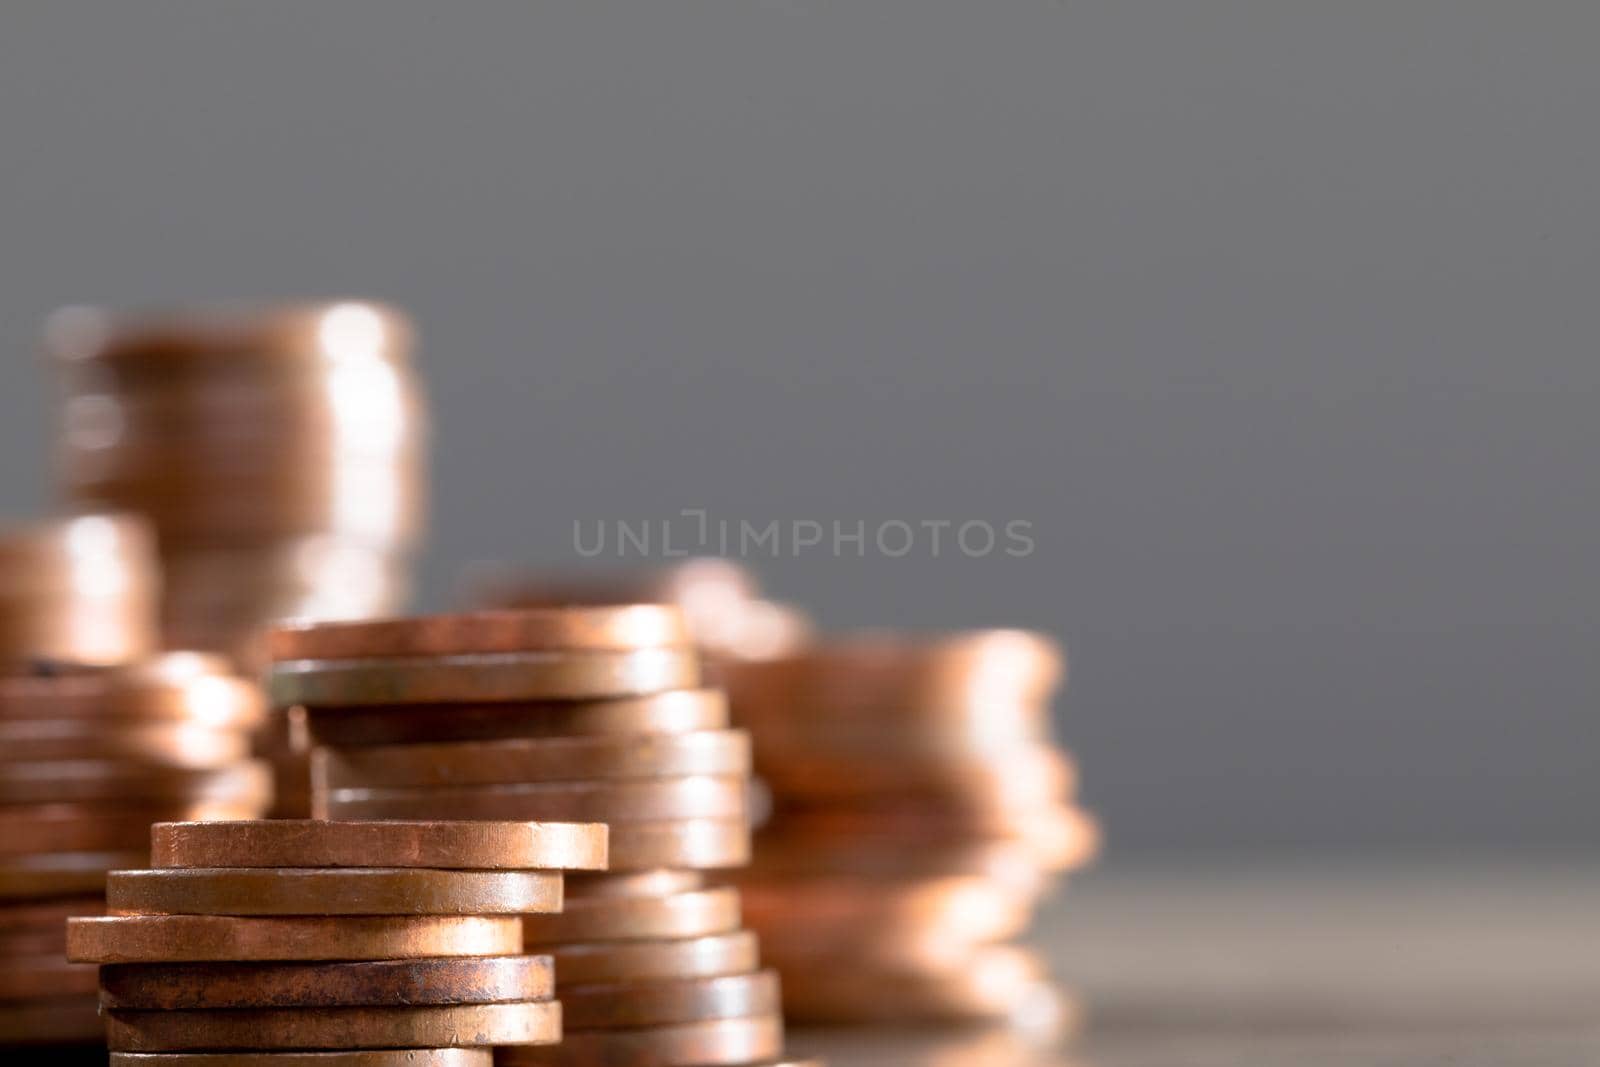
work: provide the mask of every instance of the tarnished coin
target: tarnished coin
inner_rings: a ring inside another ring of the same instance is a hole
[[[730,933],[678,940],[585,943],[556,945],[540,949],[554,956],[560,988],[572,985],[718,976],[750,973],[759,968],[759,953],[756,935],[740,929]]]
[[[77,994],[93,994],[97,987],[97,970],[93,965],[69,963],[61,954],[13,956],[0,960],[0,1000],[8,1001],[29,998],[69,996]]]
[[[243,823],[163,823],[151,829],[152,862],[155,867],[410,867],[495,870],[604,870],[607,859],[607,828],[601,823],[490,821],[335,822],[308,820],[272,820]]]
[[[573,737],[383,746],[342,751],[322,749],[313,762],[313,777],[320,789],[405,788],[568,781],[579,779],[630,779],[693,776],[747,776],[750,772],[749,738],[742,731],[722,730],[668,735]]]
[[[264,806],[272,791],[271,767],[259,761],[241,762],[217,769],[197,770],[158,767],[106,760],[77,761],[52,761],[23,764],[0,764],[0,804],[33,804],[75,801],[193,801],[225,799]]]
[[[425,1006],[400,1008],[380,1007],[296,1008],[249,1010],[167,1011],[112,1011],[107,1013],[107,1043],[118,1051],[168,1051],[246,1049],[352,1049],[551,1044],[561,1039],[560,1005],[547,1001],[499,1004]]]
[[[378,659],[280,661],[272,666],[268,689],[278,704],[331,705],[375,705],[456,702],[464,703],[553,699],[578,699],[639,694],[696,687],[701,677],[697,652],[676,648],[655,648],[621,652],[526,652]]]
[[[96,669],[68,668],[0,678],[0,719],[50,720],[87,719],[96,727],[130,720],[183,722],[215,729],[253,729],[265,719],[265,698],[258,686],[230,674],[225,660],[194,652],[171,652],[124,667]]]
[[[554,995],[553,967],[547,955],[310,963],[206,963],[109,965],[100,969],[100,1003],[108,1009],[177,1010],[459,1004],[476,1004],[544,1000]]]
[[[221,801],[178,802],[149,806],[108,801],[95,804],[58,804],[0,807],[0,857],[49,852],[113,851],[142,852],[149,847],[152,824],[165,819],[251,819],[262,813],[259,805]]]
[[[107,910],[118,915],[182,914],[209,915],[485,915],[557,912],[562,904],[562,880],[559,872],[438,870],[419,868],[171,868],[113,871],[107,878]]]
[[[681,610],[664,604],[637,604],[617,607],[576,607],[511,611],[492,611],[395,619],[290,625],[272,631],[268,647],[275,660],[324,660],[558,650],[625,650],[654,647],[688,646],[694,643]]]
[[[599,821],[613,824],[643,821],[686,819],[742,820],[746,815],[748,783],[744,777],[695,776],[631,781],[574,781],[411,789],[340,789],[317,797],[326,807],[313,813],[333,819],[525,819]]]
[[[712,887],[651,897],[596,897],[568,899],[561,913],[524,917],[524,938],[527,945],[634,939],[684,939],[731,932],[739,928],[741,916],[739,891],[731,887]]]
[[[54,896],[67,896],[100,892],[104,888],[107,871],[141,865],[145,860],[146,852],[111,852],[69,852],[12,856],[0,860],[0,899],[8,900]]]
[[[712,870],[739,867],[749,860],[751,835],[748,821],[740,819],[695,819],[688,820],[616,823],[611,825],[609,850],[611,871],[634,871],[665,867]]]
[[[68,958],[78,962],[102,963],[221,962],[268,960],[359,960],[454,956],[510,956],[522,952],[521,921],[510,916],[427,916],[245,917],[178,915],[141,915],[68,919]]]
[[[493,1051],[481,1048],[457,1048],[451,1049],[362,1050],[295,1052],[143,1053],[114,1052],[110,1054],[110,1067],[493,1067]]]
[[[727,728],[729,721],[728,704],[722,692],[709,689],[684,689],[639,696],[602,699],[467,705],[376,705],[364,707],[321,706],[309,709],[310,731],[319,744],[335,746],[352,746],[600,735],[671,734]]]
[[[782,1057],[783,1021],[777,1014],[762,1017],[614,1030],[567,1030],[558,1046],[546,1048],[510,1048],[497,1051],[496,1067],[676,1067],[691,1064],[701,1067],[726,1067],[767,1062]]]
[[[103,1041],[104,1025],[99,1016],[97,1001],[93,995],[72,996],[6,1001],[0,1001],[0,1045],[34,1045],[99,1042]]]
[[[699,870],[662,868],[595,873],[577,872],[565,876],[564,897],[567,904],[581,900],[653,897],[697,890],[704,886],[704,876]]]
[[[9,764],[40,761],[121,760],[179,768],[214,769],[240,761],[250,754],[249,736],[239,730],[220,730],[180,722],[119,724],[114,720],[99,722],[80,720],[0,720],[0,763]]]
[[[560,995],[566,1025],[574,1030],[667,1025],[713,1020],[771,1016],[782,1011],[777,972],[769,971],[704,978],[572,986],[563,985]]]

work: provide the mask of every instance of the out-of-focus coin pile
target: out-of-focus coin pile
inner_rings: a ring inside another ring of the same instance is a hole
[[[67,953],[76,962],[100,965],[98,989],[114,1063],[163,1065],[256,1063],[276,1067],[306,1062],[364,1067],[487,1067],[488,1051],[466,1058],[449,1049],[550,1044],[561,1039],[561,1022],[550,957],[523,953],[522,915],[560,911],[564,871],[605,869],[606,828],[594,824],[510,822],[463,824],[437,821],[364,823],[279,820],[249,823],[163,823],[152,829],[154,869],[115,871],[107,882],[107,915],[69,920]]]
[[[757,938],[742,927],[737,890],[706,885],[703,871],[734,867],[748,859],[748,741],[729,727],[726,701],[719,691],[701,688],[701,668],[684,616],[674,608],[659,605],[472,614],[285,628],[273,633],[272,693],[277,701],[304,707],[318,749],[314,763],[314,808],[334,819],[579,819],[605,822],[610,828],[610,872],[570,878],[565,912],[526,918],[526,947],[554,956],[567,1028],[560,1046],[500,1050],[501,1065],[673,1067],[769,1063],[782,1058],[783,1034],[777,976],[760,968]]]
[[[248,758],[250,732],[264,720],[264,702],[259,688],[228,673],[224,660],[195,653],[169,653],[129,666],[90,666],[39,661],[30,669],[0,676],[0,1043],[100,1041],[103,1029],[95,1013],[93,968],[69,964],[64,957],[66,916],[100,914],[108,870],[146,863],[151,823],[168,819],[241,819],[258,817],[271,801],[271,768]]]
[[[65,494],[80,505],[131,511],[148,517],[157,529],[164,582],[161,625],[165,647],[225,652],[249,669],[261,665],[260,636],[269,622],[288,617],[357,618],[397,611],[407,594],[410,564],[425,512],[426,409],[410,363],[412,329],[402,313],[374,304],[348,302],[255,309],[218,310],[142,318],[73,307],[55,313],[46,328],[46,347],[60,367],[66,390],[58,461]],[[305,757],[289,724],[279,718],[262,738],[262,753],[281,768],[278,815],[304,815],[308,802]]]
[[[1067,1021],[1073,1008],[1056,991],[1035,954],[1010,942],[1031,922],[1033,907],[1055,874],[1087,863],[1098,846],[1097,824],[1071,803],[1076,778],[1070,759],[1050,742],[1050,699],[1064,673],[1064,658],[1047,637],[1018,631],[990,631],[925,638],[877,634],[833,639],[792,655],[756,661],[727,660],[723,668],[736,719],[753,736],[757,771],[771,790],[772,818],[757,836],[754,863],[739,876],[749,924],[761,934],[768,959],[783,975],[786,1010],[796,1020],[813,1022],[1005,1020],[1046,1031]]]

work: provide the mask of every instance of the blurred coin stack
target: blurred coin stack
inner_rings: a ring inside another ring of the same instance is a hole
[[[59,462],[65,494],[78,504],[135,512],[150,518],[157,531],[164,582],[161,624],[166,647],[225,652],[249,669],[260,665],[260,636],[268,623],[286,617],[357,618],[393,612],[406,598],[412,554],[422,526],[426,434],[424,401],[410,363],[411,329],[403,314],[380,305],[348,302],[188,313],[142,318],[77,307],[58,311],[47,324],[46,347],[61,368],[66,391]],[[261,751],[283,769],[279,815],[304,814],[308,802],[304,758],[286,722],[274,719]]]
[[[0,677],[0,1042],[100,1042],[103,1030],[95,1014],[93,967],[70,966],[63,957],[66,916],[99,914],[108,870],[147,863],[150,824],[163,819],[240,819],[260,817],[271,800],[271,769],[248,758],[251,732],[265,717],[259,688],[227,673],[224,661],[200,654],[170,653],[130,666],[91,666],[39,663],[33,669]]]
[[[786,1009],[794,1020],[819,1023],[895,1021],[1007,1022],[1048,1033],[1070,1022],[1071,1004],[1057,993],[1037,956],[1009,941],[1024,931],[1053,875],[1089,861],[1099,837],[1093,819],[1072,805],[1074,766],[1051,742],[1050,698],[1065,670],[1058,648],[1044,636],[1016,631],[989,631],[925,638],[877,635],[833,639],[792,655],[758,661],[729,660],[724,669],[736,719],[753,737],[756,769],[771,790],[772,818],[758,835],[752,867],[739,875],[748,923],[761,934],[767,958],[782,974]]]
[[[335,819],[578,819],[605,822],[610,828],[610,873],[570,879],[566,911],[526,919],[526,946],[554,956],[567,1029],[560,1046],[500,1050],[497,1063],[511,1065],[627,1064],[636,1067],[770,1063],[781,1058],[783,1036],[776,977],[760,969],[756,937],[742,928],[737,890],[705,886],[703,871],[745,863],[750,842],[746,814],[749,756],[746,738],[729,729],[725,697],[701,686],[700,663],[681,612],[661,605],[474,614],[286,628],[273,633],[271,687],[278,702],[305,707],[317,749],[313,801],[317,813]]]
[[[98,990],[114,1064],[175,1067],[241,1063],[293,1067],[303,1062],[354,1067],[488,1067],[491,1047],[547,1044],[560,1040],[561,1018],[549,956],[523,954],[522,915],[560,911],[564,870],[605,868],[606,828],[582,824],[405,822],[353,823],[279,820],[248,823],[165,823],[152,830],[154,869],[117,871],[108,876],[106,916],[70,920],[67,953],[74,961],[101,965]],[[469,1057],[451,1049],[480,1049]]]

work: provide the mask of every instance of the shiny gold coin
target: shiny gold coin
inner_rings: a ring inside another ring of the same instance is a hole
[[[351,822],[300,820],[275,820],[244,823],[165,823],[152,828],[152,864],[157,867],[409,867],[500,870],[603,870],[607,864],[606,827],[596,823],[473,821]]]
[[[72,760],[0,765],[0,804],[35,804],[86,801],[186,801],[227,800],[264,806],[271,796],[272,780],[270,767],[258,761],[247,761],[215,769],[197,770],[142,765],[110,760]]]
[[[175,868],[171,869],[114,871],[107,878],[107,910],[116,915],[184,914],[199,915],[495,915],[560,911],[563,880],[558,872],[506,871],[461,871],[379,868]]]
[[[769,970],[751,973],[665,981],[633,981],[607,985],[563,986],[560,996],[566,1025],[573,1030],[583,1030],[679,1024],[721,1019],[735,1019],[776,1015],[781,1009],[778,975]]]
[[[237,762],[250,755],[249,737],[241,731],[213,729],[182,723],[115,725],[111,722],[86,722],[82,720],[0,720],[0,764],[61,760],[122,760],[186,769],[215,769]]]
[[[540,949],[554,956],[558,978],[563,990],[569,985],[708,977],[748,973],[759,968],[759,952],[756,936],[748,931],[742,930],[724,934],[677,940],[563,944]]]
[[[561,1007],[553,1001],[498,1004],[406,1007],[361,1007],[186,1011],[112,1011],[107,1013],[107,1043],[112,1049],[123,1051],[167,1051],[246,1049],[350,1049],[553,1044],[561,1039]]]
[[[742,777],[697,776],[633,781],[575,781],[504,785],[485,785],[420,789],[340,789],[317,798],[326,806],[313,814],[335,819],[525,819],[590,821],[612,823],[685,819],[742,820],[746,815],[748,782]]]
[[[115,851],[142,852],[149,847],[152,824],[167,819],[250,819],[261,814],[260,806],[223,800],[151,805],[120,804],[110,801],[93,804],[55,804],[0,807],[0,864],[5,856],[48,852]]]
[[[222,962],[265,960],[334,960],[401,959],[447,956],[497,956],[518,954],[522,951],[521,920],[509,916],[337,917],[246,917],[175,915],[144,915],[69,919],[68,924],[68,957],[74,961],[101,963]]]
[[[278,704],[331,705],[374,705],[458,702],[464,703],[556,699],[580,699],[641,694],[694,687],[699,683],[700,669],[697,654],[689,650],[656,648],[622,652],[529,652],[381,659],[279,661],[269,675],[269,692]]]
[[[782,1056],[783,1020],[776,1014],[762,1017],[623,1029],[567,1030],[559,1045],[548,1048],[508,1048],[497,1051],[496,1067],[679,1067],[691,1064],[701,1067],[726,1067],[772,1061]]]
[[[51,1045],[75,1043],[98,1043],[103,1041],[104,1025],[99,1016],[97,1001],[93,995],[70,996],[7,1001],[0,1001],[0,1045]]]
[[[524,940],[527,945],[630,939],[680,939],[732,932],[741,926],[740,893],[730,886],[693,890],[654,897],[603,897],[568,899],[561,914],[524,916]]]
[[[689,646],[692,642],[687,623],[680,610],[663,604],[637,604],[619,607],[575,607],[543,610],[493,611],[396,619],[291,625],[278,628],[269,636],[269,649],[274,660],[326,660],[558,650],[625,650],[653,647]]]
[[[109,870],[141,865],[145,860],[146,852],[113,851],[109,852],[68,852],[6,857],[0,864],[0,900],[98,893],[103,890]]]
[[[493,1067],[493,1050],[478,1048],[448,1049],[359,1050],[343,1051],[281,1052],[157,1053],[111,1052],[110,1067]]]
[[[0,959],[0,1002],[31,998],[69,996],[80,994],[93,994],[97,987],[97,969],[92,965],[68,963],[62,955],[52,954],[16,956]]]

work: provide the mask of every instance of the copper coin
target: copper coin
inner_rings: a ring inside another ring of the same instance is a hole
[[[769,970],[745,974],[654,982],[629,982],[607,985],[563,986],[560,994],[565,1024],[574,1030],[664,1025],[774,1015],[781,1011],[778,975]]]
[[[0,1000],[14,1000],[28,998],[65,996],[94,993],[97,987],[97,969],[93,965],[69,963],[61,954],[8,957],[0,961]]]
[[[76,962],[115,963],[208,962],[216,961],[406,959],[435,956],[491,956],[519,954],[522,950],[521,921],[509,916],[337,917],[243,917],[179,915],[142,915],[69,919],[68,924],[68,957]]]
[[[211,729],[182,723],[140,724],[123,726],[96,722],[91,730],[81,721],[0,720],[0,763],[64,760],[118,759],[178,768],[213,769],[242,760],[250,755],[248,737],[240,731]]]
[[[414,867],[456,869],[545,870],[600,870],[606,867],[606,826],[591,823],[541,822],[333,822],[306,820],[276,820],[241,823],[165,823],[152,828],[152,864],[157,867]]]
[[[610,871],[599,873],[572,873],[565,876],[564,899],[567,904],[581,900],[650,897],[693,891],[704,887],[704,876],[697,870],[663,868],[625,871]]]
[[[112,852],[68,852],[7,857],[0,864],[0,899],[10,899],[99,893],[104,887],[108,871],[143,864],[147,853],[143,851],[132,852],[116,851]]]
[[[149,847],[152,824],[165,819],[248,819],[260,815],[260,806],[220,800],[145,806],[106,802],[96,805],[43,805],[0,807],[0,856],[48,852],[105,851],[141,852]]]
[[[533,956],[490,957],[314,963],[245,963],[129,964],[109,966],[100,969],[100,1003],[108,1009],[177,1010],[357,1006],[389,1006],[496,1003],[547,999],[554,995],[553,969],[549,957]]]
[[[560,873],[523,871],[461,871],[378,868],[174,868],[112,871],[107,880],[107,909],[110,914],[273,915],[483,915],[552,912],[561,910],[562,882]]]
[[[731,932],[739,928],[741,916],[739,891],[729,886],[691,890],[657,897],[569,898],[560,914],[524,917],[524,937],[526,945],[630,939],[683,939]]]
[[[1075,790],[1076,771],[1067,754],[1052,746],[1032,743],[1006,751],[984,752],[980,759],[972,755],[945,760],[863,759],[852,755],[790,749],[764,764],[762,775],[778,794],[810,801],[839,802],[886,797],[984,809],[1018,810],[1061,801]]]
[[[58,929],[47,931],[43,930],[6,934],[0,932],[0,960],[16,957],[39,956],[64,957],[66,941],[64,920]]]
[[[99,1016],[97,1001],[92,994],[59,997],[6,1001],[0,1002],[0,1045],[34,1045],[102,1042],[104,1035],[104,1025]]]
[[[783,1042],[783,1020],[775,1014],[761,1017],[625,1029],[569,1030],[564,1034],[559,1045],[548,1048],[501,1049],[496,1056],[497,1067],[674,1067],[691,1064],[701,1067],[727,1067],[768,1062],[781,1057]]]
[[[194,801],[227,799],[242,803],[256,803],[263,807],[271,795],[272,781],[270,767],[258,761],[247,761],[216,769],[197,770],[157,767],[106,760],[73,760],[0,765],[0,804],[31,804],[76,801]]]
[[[782,817],[782,830],[798,839],[851,837],[861,841],[878,841],[889,847],[910,850],[933,844],[1001,838],[1013,840],[1026,847],[1039,865],[1050,870],[1067,870],[1085,865],[1097,855],[1102,840],[1098,824],[1091,814],[1074,807],[1055,806],[1028,814],[1027,818],[940,814],[903,810],[844,810],[785,812]]]
[[[942,971],[919,970],[898,972],[836,965],[832,960],[816,973],[784,971],[785,1012],[799,1020],[836,1023],[879,1022],[973,1022],[1014,1018],[1023,1013],[1034,1014],[1056,996],[1039,959],[1027,950],[1007,945],[986,945],[957,965]]]
[[[398,619],[293,625],[278,628],[269,637],[269,650],[275,660],[316,660],[445,655],[550,650],[625,650],[650,647],[686,646],[692,643],[686,619],[678,609],[662,604],[639,604],[620,607],[580,607],[519,611],[490,611]]]
[[[576,735],[667,734],[725,729],[729,723],[727,700],[720,691],[707,689],[683,689],[641,696],[579,701],[512,702],[490,705],[399,705],[360,707],[317,707],[308,710],[311,730],[319,744],[345,746],[556,737]]]
[[[824,877],[767,882],[748,880],[741,882],[744,916],[753,926],[772,929],[808,930],[820,941],[844,943],[905,930],[938,930],[944,939],[967,944],[1004,939],[1024,931],[1032,917],[1031,899],[984,878],[942,878],[894,882]]]
[[[183,1050],[393,1048],[551,1044],[561,1039],[561,1012],[557,1002],[547,1001],[496,1004],[405,1007],[359,1007],[184,1011],[112,1011],[107,1013],[107,1042],[111,1049],[129,1051],[179,1051]]]
[[[800,836],[787,833],[780,817],[763,829],[747,871],[752,879],[782,880],[805,876],[827,875],[892,880],[954,876],[975,876],[989,879],[1021,895],[1038,895],[1048,886],[1053,876],[1044,869],[1037,854],[1021,841],[1006,839],[943,842],[921,841],[913,848],[897,848],[881,840],[846,837]]]
[[[748,973],[759,968],[759,953],[756,935],[741,929],[730,933],[678,940],[602,942],[551,946],[546,949],[555,959],[558,979],[563,989],[568,985],[705,977]]]
[[[1047,706],[1025,706],[973,705],[965,715],[946,714],[938,718],[922,718],[901,709],[892,714],[873,711],[832,715],[806,707],[779,703],[765,708],[734,696],[739,724],[752,731],[758,764],[782,766],[787,759],[817,752],[839,761],[886,762],[907,766],[940,765],[966,760],[1000,760],[1022,747],[1051,744],[1052,724]]]
[[[312,770],[319,787],[328,789],[444,786],[525,783],[587,779],[622,779],[694,776],[749,776],[749,739],[742,731],[722,730],[682,734],[552,738],[391,746],[320,752]]]
[[[51,671],[0,679],[0,719],[87,719],[98,725],[125,720],[174,720],[217,729],[250,729],[264,721],[265,699],[259,687],[229,674],[224,660],[194,653],[177,652],[164,654],[138,664],[116,669]]]
[[[493,1067],[493,1050],[478,1048],[448,1049],[360,1050],[343,1051],[283,1052],[157,1053],[111,1052],[110,1067]]]
[[[740,777],[695,776],[634,781],[576,781],[413,789],[344,789],[325,794],[325,817],[341,819],[533,819],[599,821],[614,823],[676,819],[743,819],[747,806],[747,781]]]
[[[743,866],[749,860],[751,835],[748,822],[743,820],[693,819],[689,820],[617,823],[610,826],[609,852],[610,869],[614,871],[633,871],[664,867],[677,867],[693,869],[724,869]]]

